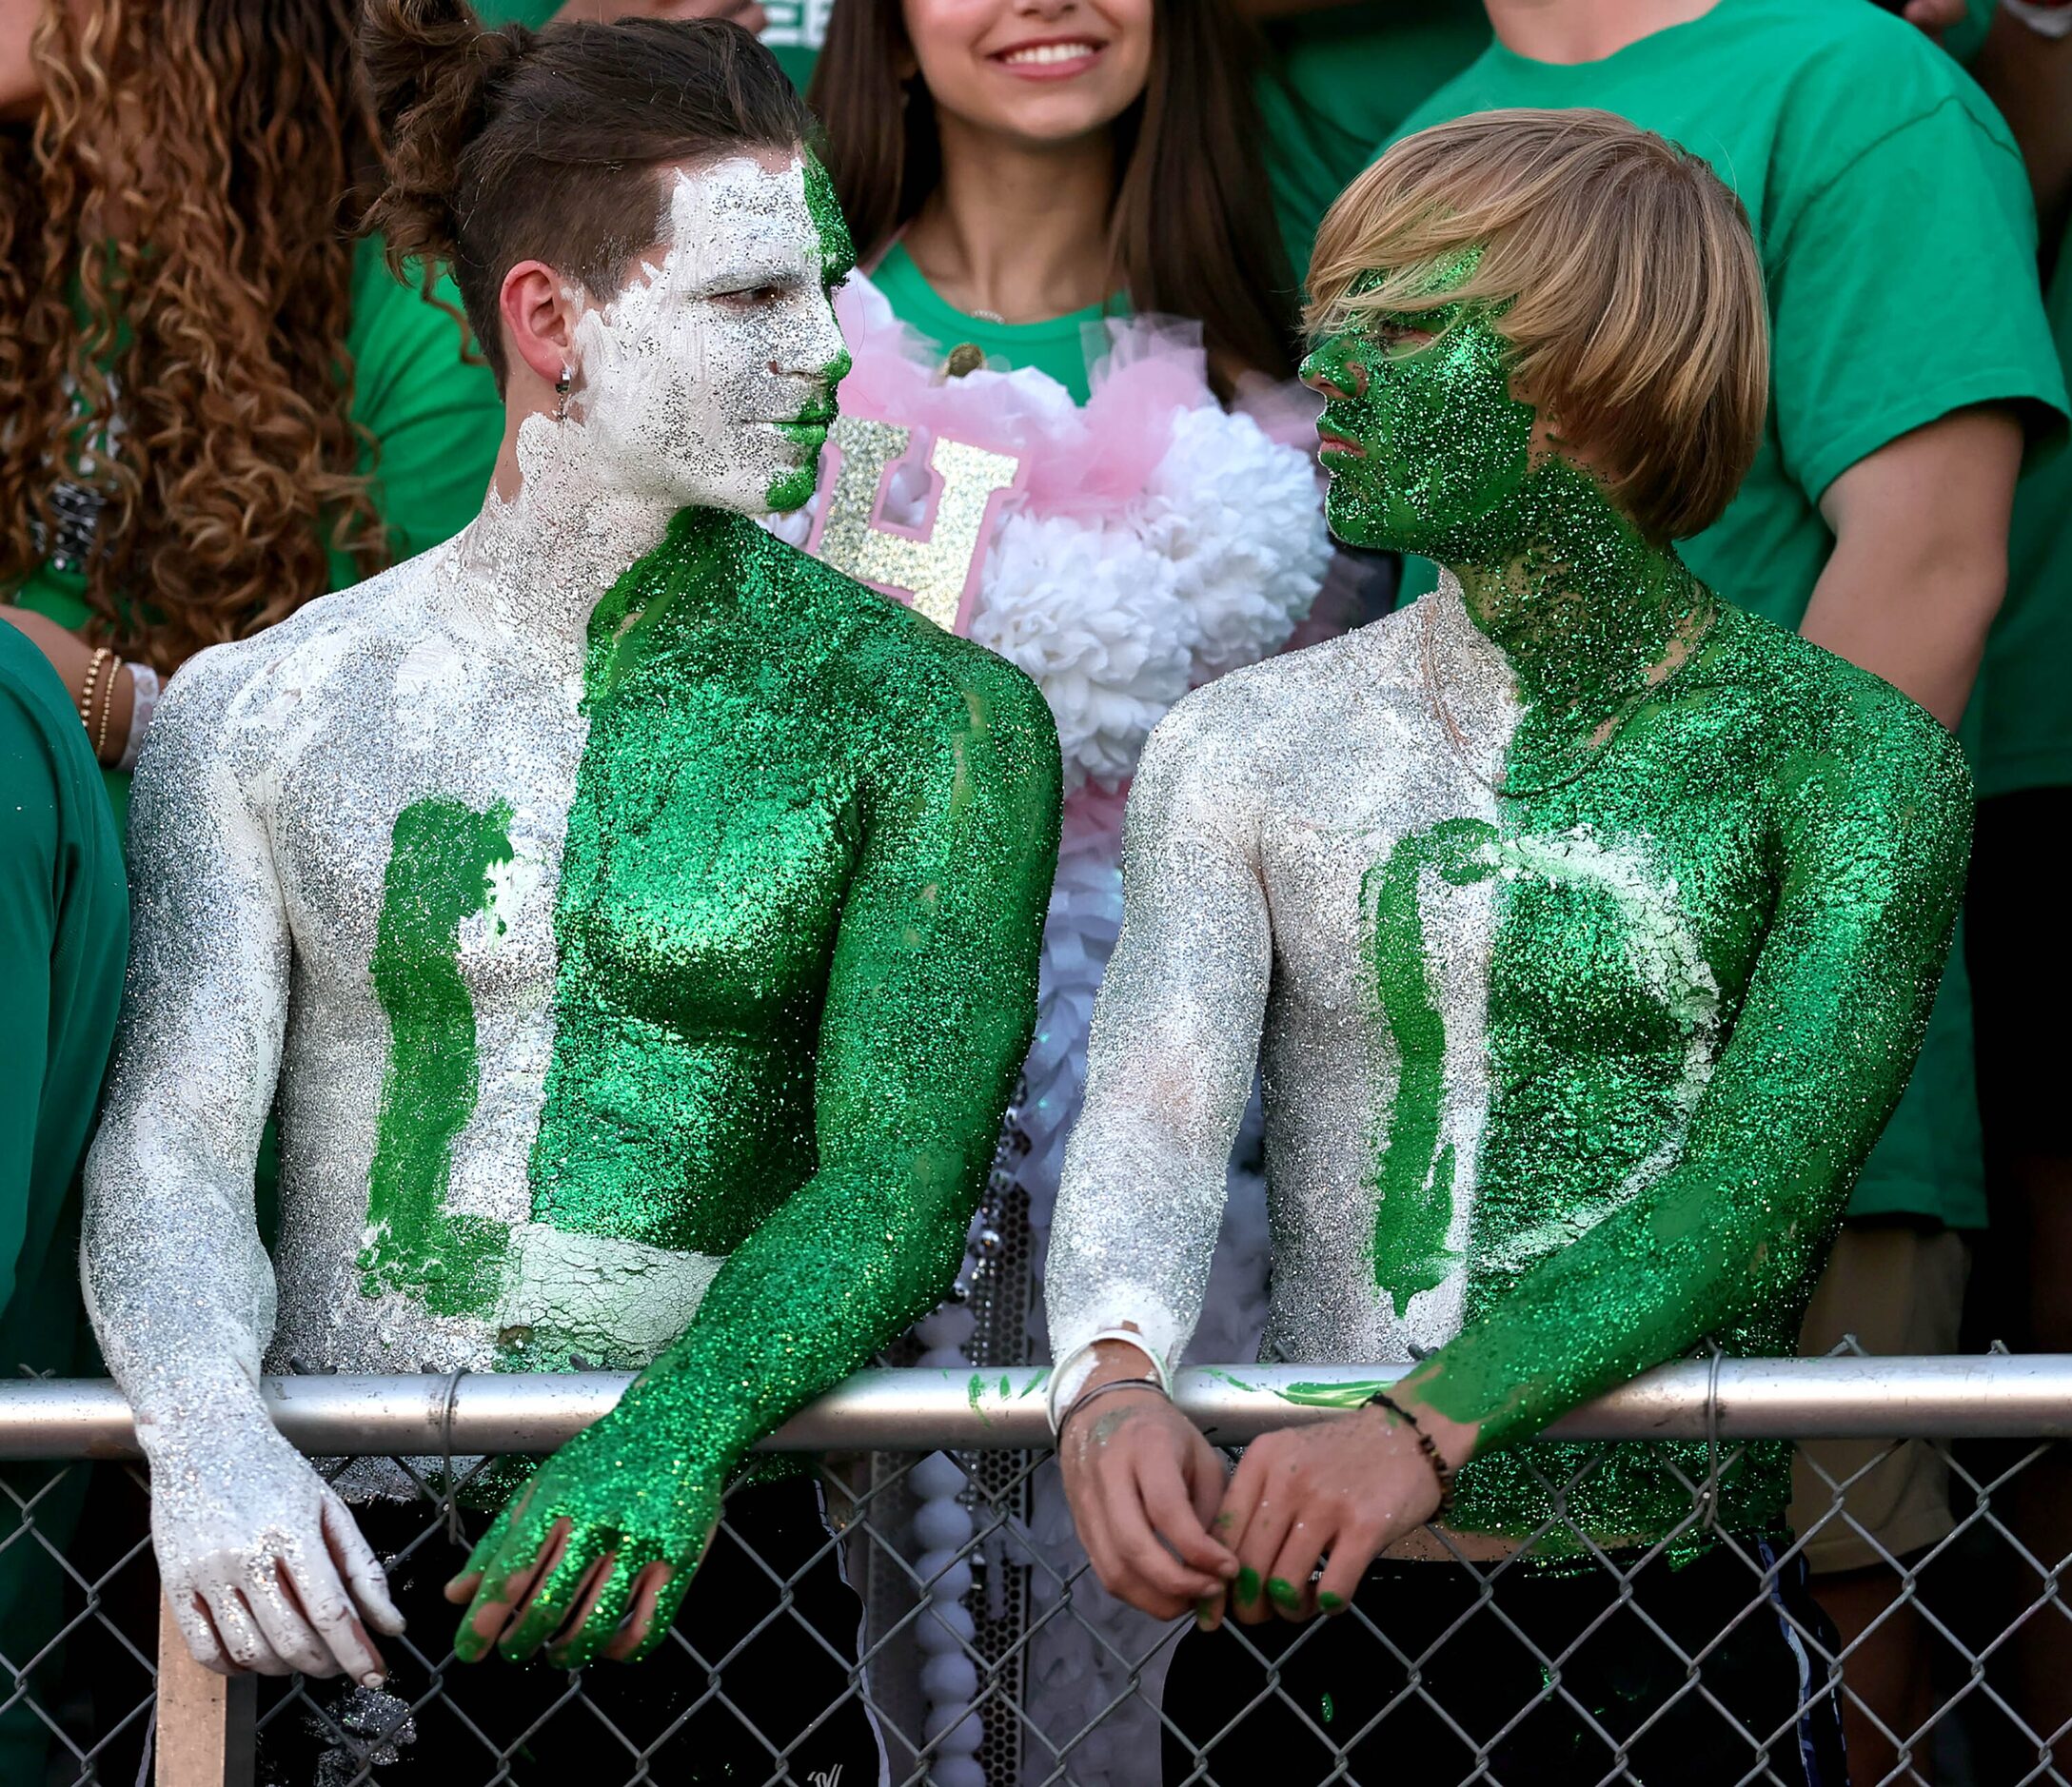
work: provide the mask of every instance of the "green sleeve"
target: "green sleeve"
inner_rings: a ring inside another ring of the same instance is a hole
[[[1511,1292],[1421,1365],[1409,1384],[1445,1416],[1479,1425],[1481,1451],[1524,1438],[1583,1401],[1680,1352],[1751,1309],[1793,1303],[1823,1261],[1853,1180],[1904,1087],[1927,1019],[1962,893],[1969,843],[1971,784],[1959,746],[1925,715],[1910,712],[1900,728],[1874,728],[1801,763],[1786,783],[1777,833],[1782,885],[1733,1033],[1692,1116],[1677,1163],[1614,1215],[1523,1275]],[[1615,1284],[1619,1320],[1606,1320],[1607,1286]]]
[[[10,686],[0,685],[0,782],[7,794],[0,801],[0,988],[5,988],[5,1018],[0,1023],[0,1311],[7,1309],[16,1286],[37,1189],[35,1165],[39,1114],[49,1057],[50,1008],[50,956],[55,929],[57,831],[55,792],[45,744]]]
[[[461,530],[478,513],[495,465],[503,431],[503,412],[493,376],[471,347],[464,352],[458,290],[444,276],[432,287],[434,297],[452,306],[452,313],[387,273],[378,242],[362,242],[349,345],[354,363],[353,416],[371,436],[375,505],[389,532],[391,556],[399,561],[435,546]],[[344,587],[359,576],[349,560],[333,556],[333,587]]]
[[[625,1399],[626,1419],[663,1419],[687,1452],[731,1460],[851,1370],[946,1294],[997,1144],[998,1122],[1033,1031],[1036,961],[1056,841],[1059,767],[1054,728],[1040,696],[1018,675],[972,652],[952,718],[885,767],[833,954],[815,1070],[818,1170],[720,1269],[690,1328]]]
[[[2018,403],[2034,434],[2053,431],[2066,408],[2065,389],[2038,290],[2034,213],[2019,150],[1983,93],[1953,70],[1954,91],[1841,165],[1810,153],[1778,165],[1822,168],[1818,183],[1803,193],[1785,192],[1765,245],[1772,312],[1773,397],[1782,460],[1787,475],[1815,501],[1840,473],[1902,435],[1968,404]],[[1803,129],[1820,129],[1823,114],[1809,108]]]
[[[78,1305],[72,1268],[61,1244],[81,1160],[90,1135],[120,1003],[128,915],[120,853],[96,766],[65,691],[45,658],[16,631],[0,623],[0,1368],[12,1373],[24,1363],[64,1367],[69,1358],[28,1356],[69,1342]],[[50,1320],[28,1320],[38,1309]]]

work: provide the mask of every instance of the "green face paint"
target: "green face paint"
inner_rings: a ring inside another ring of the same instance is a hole
[[[1447,563],[1500,561],[1524,545],[1529,519],[1520,500],[1529,468],[1534,412],[1511,395],[1506,370],[1508,349],[1486,310],[1464,304],[1379,318],[1380,335],[1351,325],[1317,344],[1301,367],[1304,380],[1331,387],[1318,429],[1325,438],[1322,461],[1331,476],[1326,513],[1334,534],[1352,545],[1419,553]],[[1420,346],[1401,340],[1411,331],[1431,332],[1435,339]]]
[[[767,494],[768,508],[777,514],[796,510],[810,501],[818,482],[819,457],[837,415],[836,389],[851,368],[851,360],[845,350],[821,368],[822,386],[828,397],[795,421],[779,424],[779,431],[800,448],[801,461],[798,468],[772,483]],[[830,176],[818,158],[808,151],[802,165],[806,207],[818,232],[822,287],[828,297],[856,265],[854,242]]]

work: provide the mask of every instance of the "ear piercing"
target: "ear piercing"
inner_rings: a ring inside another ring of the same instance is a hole
[[[572,369],[564,364],[555,387],[557,398],[556,421],[566,422],[568,415],[568,403],[572,381]]]

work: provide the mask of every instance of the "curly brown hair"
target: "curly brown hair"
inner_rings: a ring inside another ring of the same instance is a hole
[[[328,586],[332,547],[371,572],[388,554],[361,462],[369,442],[349,417],[353,371],[347,351],[355,231],[380,187],[379,137],[354,73],[355,0],[54,0],[36,28],[31,48],[46,97],[33,130],[0,135],[0,590],[21,583],[56,531],[55,486],[68,480],[89,486],[103,504],[87,567],[91,636],[169,672],[200,649],[273,624]]]

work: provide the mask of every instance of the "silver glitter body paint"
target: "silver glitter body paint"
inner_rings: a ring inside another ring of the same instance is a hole
[[[567,416],[528,415],[517,441],[523,486],[507,503],[493,493],[464,535],[251,638],[201,654],[172,682],[148,738],[130,803],[134,937],[126,1011],[103,1125],[89,1160],[83,1256],[89,1307],[110,1369],[133,1404],[152,1472],[154,1530],[164,1583],[199,1657],[329,1673],[309,1648],[275,1565],[294,1573],[304,1603],[329,1597],[321,1521],[356,1581],[381,1575],[332,1493],[270,1427],[257,1394],[261,1368],[360,1372],[492,1367],[500,1330],[549,1310],[617,1364],[643,1365],[681,1332],[720,1262],[610,1237],[562,1235],[532,1222],[528,1165],[552,1050],[559,865],[587,726],[580,708],[587,625],[593,606],[689,503],[753,513],[819,449],[785,433],[840,355],[801,168],[736,156],[674,176],[660,265],[638,265],[620,296],[579,320]],[[512,1230],[496,1302],[464,1314],[435,1315],[403,1289],[366,1294],[360,1270],[390,1030],[369,974],[398,814],[426,798],[508,815],[509,859],[491,865],[483,911],[461,923],[456,962],[474,1016],[480,1095],[454,1145],[445,1208]],[[263,1124],[277,1102],[282,1137],[279,1272],[254,1225],[252,1177]],[[344,1480],[349,1494],[408,1488],[392,1467],[371,1464]]]
[[[1187,697],[1153,736],[1132,793],[1125,843],[1126,919],[1095,1011],[1085,1111],[1070,1141],[1053,1235],[1049,1284],[1055,1407],[1064,1407],[1091,1366],[1090,1338],[1128,1321],[1171,1365],[1196,1324],[1225,1192],[1224,1165],[1258,1061],[1267,1099],[1273,1295],[1260,1356],[1284,1361],[1401,1361],[1443,1345],[1462,1326],[1481,1142],[1490,1104],[1488,997],[1498,881],[1522,876],[1595,882],[1620,908],[1638,978],[1659,989],[1685,1038],[1684,1110],[1695,1104],[1719,1046],[1716,1001],[1675,995],[1689,979],[1710,980],[1670,881],[1650,872],[1644,845],[1572,834],[1502,840],[1493,873],[1458,882],[1428,865],[1418,880],[1426,980],[1445,1034],[1434,1158],[1451,1150],[1450,1267],[1397,1308],[1375,1274],[1376,1164],[1400,1074],[1400,1051],[1375,995],[1371,964],[1375,869],[1401,841],[1444,821],[1496,823],[1502,765],[1522,711],[1503,652],[1471,623],[1450,575],[1424,601],[1336,640],[1240,671]],[[1421,632],[1429,621],[1433,669],[1469,756],[1448,735],[1426,688]],[[1674,1154],[1674,1138],[1632,1174],[1636,1189]],[[1526,1233],[1508,1253],[1533,1258],[1546,1238]]]

